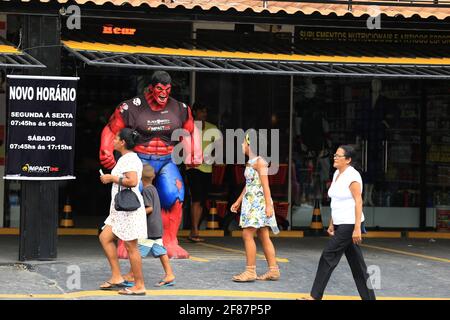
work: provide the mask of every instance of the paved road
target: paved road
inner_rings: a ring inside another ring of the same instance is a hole
[[[308,294],[313,281],[321,251],[325,244],[327,238],[274,238],[278,261],[282,275],[279,281],[244,283],[235,283],[230,280],[233,275],[242,271],[245,265],[243,246],[241,238],[209,238],[205,243],[194,244],[180,238],[180,243],[191,253],[191,259],[171,261],[177,277],[175,286],[168,288],[156,288],[152,286],[162,277],[162,268],[158,259],[144,258],[143,263],[146,285],[148,295],[139,299],[209,299],[298,299]],[[0,299],[136,299],[136,297],[122,297],[115,292],[99,291],[97,286],[109,277],[109,267],[96,237],[90,236],[61,236],[58,241],[58,258],[54,261],[28,261],[24,264],[17,263],[18,243],[18,236],[0,236]],[[367,265],[380,274],[379,282],[374,283],[380,287],[375,291],[378,298],[450,298],[450,240],[437,240],[433,243],[428,240],[394,239],[365,239],[363,250]],[[344,257],[332,276],[326,291],[325,299],[359,299],[350,269]],[[266,270],[266,264],[260,245],[258,249],[257,270],[260,274]],[[128,261],[121,260],[122,271],[128,271]]]

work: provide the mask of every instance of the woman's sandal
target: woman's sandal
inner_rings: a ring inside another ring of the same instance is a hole
[[[125,295],[130,295],[135,296],[133,295],[141,296],[146,295],[146,291],[143,291],[139,292],[133,291],[128,288],[124,288],[126,289],[123,289],[119,291],[118,290],[118,294]]]
[[[273,267],[269,267],[269,271],[268,271],[264,274],[260,276],[257,276],[256,280],[261,280],[265,281],[268,280],[275,281],[279,279],[280,278],[280,274],[279,267],[277,266],[271,266]]]
[[[128,284],[134,284],[134,277],[132,278],[126,275],[124,275],[123,278],[125,283]]]
[[[256,266],[246,266],[246,270],[243,272],[237,275],[233,276],[232,280],[236,282],[251,282],[255,281],[257,277],[256,270]]]
[[[174,279],[169,281],[165,281],[164,279],[161,280],[153,286],[157,287],[163,287],[174,286],[175,284],[175,277]]]
[[[101,285],[100,285],[99,289],[102,290],[117,290],[121,289],[126,288],[128,287],[128,283],[125,281],[124,281],[121,283],[119,283],[115,284],[108,281],[106,281]],[[109,285],[107,286],[101,286],[105,284]]]

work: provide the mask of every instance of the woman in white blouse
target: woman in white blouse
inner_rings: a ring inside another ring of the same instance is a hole
[[[322,299],[324,291],[333,271],[338,264],[343,254],[345,254],[352,271],[353,276],[359,293],[363,300],[375,300],[375,295],[373,290],[368,287],[369,281],[369,276],[367,272],[367,268],[359,245],[362,241],[362,232],[365,232],[363,221],[364,221],[364,215],[362,211],[362,179],[360,174],[352,165],[352,158],[354,158],[354,148],[345,144],[339,147],[334,155],[334,162],[333,166],[337,169],[334,174],[332,183],[327,193],[331,199],[331,220],[327,231],[331,238],[322,253],[319,263],[314,283],[308,300],[318,300]]]

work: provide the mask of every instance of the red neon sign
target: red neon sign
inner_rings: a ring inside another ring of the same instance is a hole
[[[104,25],[103,27],[102,34],[124,35],[134,35],[137,29],[133,28],[119,27],[115,27],[112,25]]]

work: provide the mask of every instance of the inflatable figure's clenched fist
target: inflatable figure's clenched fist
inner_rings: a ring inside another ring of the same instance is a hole
[[[105,168],[110,169],[114,168],[116,161],[115,161],[113,153],[107,150],[101,150],[100,153],[100,162]]]

